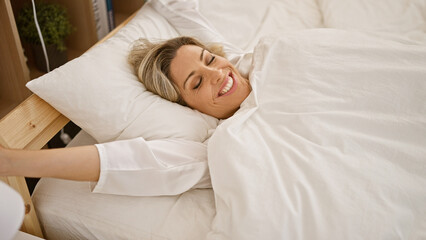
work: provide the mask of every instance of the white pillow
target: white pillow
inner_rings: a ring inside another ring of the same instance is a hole
[[[180,34],[195,36],[203,41],[210,41],[227,42],[230,47],[232,52],[239,50],[246,53],[252,51],[261,37],[272,34],[277,35],[285,34],[289,31],[311,28],[323,27],[322,20],[322,16],[316,0],[266,0],[262,1],[254,0],[217,0],[213,1],[209,0],[154,0],[149,2],[158,11],[169,20]]]
[[[92,136],[99,142],[105,142],[120,139],[127,139],[141,136],[148,140],[166,138],[180,138],[203,142],[208,136],[209,130],[215,128],[218,123],[217,119],[168,101],[147,91],[138,80],[131,67],[127,62],[127,56],[132,42],[141,37],[160,39],[168,39],[179,35],[174,28],[159,14],[146,4],[138,13],[133,20],[120,30],[115,36],[84,54],[80,57],[49,73],[28,83],[27,87]]]
[[[322,16],[316,0],[231,0],[200,0],[199,6],[199,10],[226,39],[230,43],[242,49],[246,52],[252,52],[260,39],[264,36],[273,34],[279,36],[286,35],[288,31],[322,27]]]

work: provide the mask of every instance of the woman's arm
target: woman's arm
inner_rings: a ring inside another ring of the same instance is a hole
[[[92,146],[87,146],[68,148],[64,148],[40,150],[19,150],[7,149],[0,146],[0,176],[15,176],[38,177],[50,177],[73,180],[86,181],[96,181],[99,179],[100,165],[99,155],[96,148],[93,144]]]
[[[89,146],[31,151],[27,150],[13,150],[0,147],[0,176],[50,177],[63,179],[85,181],[98,181],[93,187],[92,191],[98,193],[138,196],[149,196],[174,195],[182,193],[192,188],[211,188],[207,159],[207,146],[201,143],[179,139],[169,139],[145,141],[142,137],[134,139],[117,141]]]

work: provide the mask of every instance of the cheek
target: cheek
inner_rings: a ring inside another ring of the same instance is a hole
[[[194,94],[187,94],[183,96],[184,100],[186,101],[188,105],[193,107],[198,106],[202,106],[200,107],[206,106],[212,102],[212,95],[210,89],[204,88],[205,89],[201,89],[197,92],[194,92]]]

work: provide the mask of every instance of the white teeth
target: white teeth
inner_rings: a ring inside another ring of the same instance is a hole
[[[233,85],[233,80],[229,75],[228,77],[228,81],[227,83],[220,93],[222,95],[226,94],[232,87]]]

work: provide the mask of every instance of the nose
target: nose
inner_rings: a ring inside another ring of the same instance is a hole
[[[224,72],[222,68],[212,67],[207,67],[205,71],[205,76],[211,84],[216,84],[221,81],[222,77],[223,79]]]

